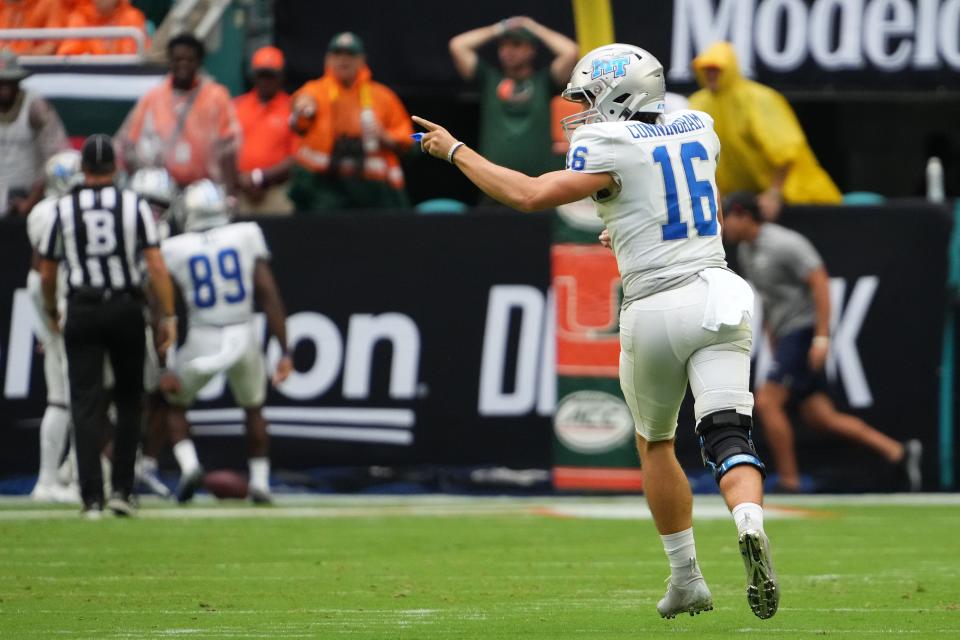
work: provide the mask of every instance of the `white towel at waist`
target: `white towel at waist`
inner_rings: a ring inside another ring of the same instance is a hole
[[[702,324],[702,328],[712,331],[719,331],[722,325],[733,326],[738,326],[744,322],[749,322],[754,310],[754,292],[748,283],[731,271],[718,268],[709,268],[698,274],[708,284],[709,290]]]

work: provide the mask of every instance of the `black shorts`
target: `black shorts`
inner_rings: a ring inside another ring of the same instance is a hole
[[[809,352],[812,345],[814,334],[814,328],[806,328],[793,331],[779,338],[774,349],[774,360],[766,379],[784,386],[791,392],[791,400],[795,402],[803,400],[816,393],[827,391],[827,383],[824,371],[813,371],[809,364]]]

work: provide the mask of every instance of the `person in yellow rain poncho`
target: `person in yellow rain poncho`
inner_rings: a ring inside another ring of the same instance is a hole
[[[773,89],[743,77],[740,73],[734,49],[729,42],[717,42],[694,59],[693,66],[698,82],[702,88],[690,97],[690,108],[704,111],[714,117],[714,126],[722,147],[717,172],[717,186],[722,193],[749,191],[759,194],[758,201],[766,219],[776,219],[782,204],[835,204],[841,202],[841,193],[825,170],[820,166],[790,105],[782,95]]]

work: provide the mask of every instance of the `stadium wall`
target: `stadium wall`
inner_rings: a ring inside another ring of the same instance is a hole
[[[261,221],[274,256],[274,268],[290,314],[289,327],[298,372],[281,390],[270,390],[267,414],[273,429],[272,457],[276,468],[358,465],[489,465],[548,468],[558,459],[565,465],[624,467],[633,458],[630,431],[584,456],[561,450],[551,428],[551,415],[557,400],[554,289],[569,297],[570,286],[551,288],[551,253],[556,269],[558,248],[593,234],[546,215],[483,214],[416,217],[353,212],[319,217]],[[926,447],[925,468],[928,489],[938,488],[938,387],[950,220],[947,210],[917,202],[885,206],[787,210],[784,222],[807,235],[822,253],[832,277],[834,312],[834,352],[828,367],[839,408],[854,412],[897,439],[920,438]],[[37,431],[44,404],[43,361],[33,337],[37,320],[23,287],[30,255],[21,222],[5,220],[0,240],[0,368],[4,390],[0,402],[0,477],[36,472]],[[799,427],[798,448],[801,465],[831,491],[895,489],[893,470],[876,457]],[[210,385],[192,416],[201,453],[211,468],[243,465],[241,419],[220,379]],[[700,470],[699,452],[692,431],[692,403],[683,406],[677,444],[681,460],[700,489],[709,490],[713,482]],[[769,366],[769,346],[758,338],[755,379]],[[587,332],[577,339],[609,341],[606,332]],[[264,345],[271,362],[278,357],[277,346]],[[579,302],[565,298],[557,306],[576,309]],[[617,394],[615,382],[603,391]],[[765,448],[761,427],[758,446]]]

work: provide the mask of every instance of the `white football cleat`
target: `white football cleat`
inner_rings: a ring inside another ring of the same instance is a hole
[[[78,488],[73,486],[66,486],[55,483],[38,483],[31,492],[30,496],[33,501],[44,503],[71,504],[81,504]]]
[[[703,611],[709,611],[713,609],[712,595],[697,565],[695,558],[690,558],[690,579],[684,584],[677,584],[670,577],[667,592],[657,605],[657,610],[661,617],[672,619],[678,614],[686,612],[692,616]]]
[[[251,485],[248,490],[249,497],[254,504],[259,505],[273,505],[273,500],[269,488],[257,487]]]
[[[769,540],[761,530],[749,529],[739,535],[739,547],[744,563],[747,581],[747,595],[748,603],[752,611],[758,618],[768,619],[774,616],[778,609],[780,595],[776,575],[773,568],[769,547]]]

